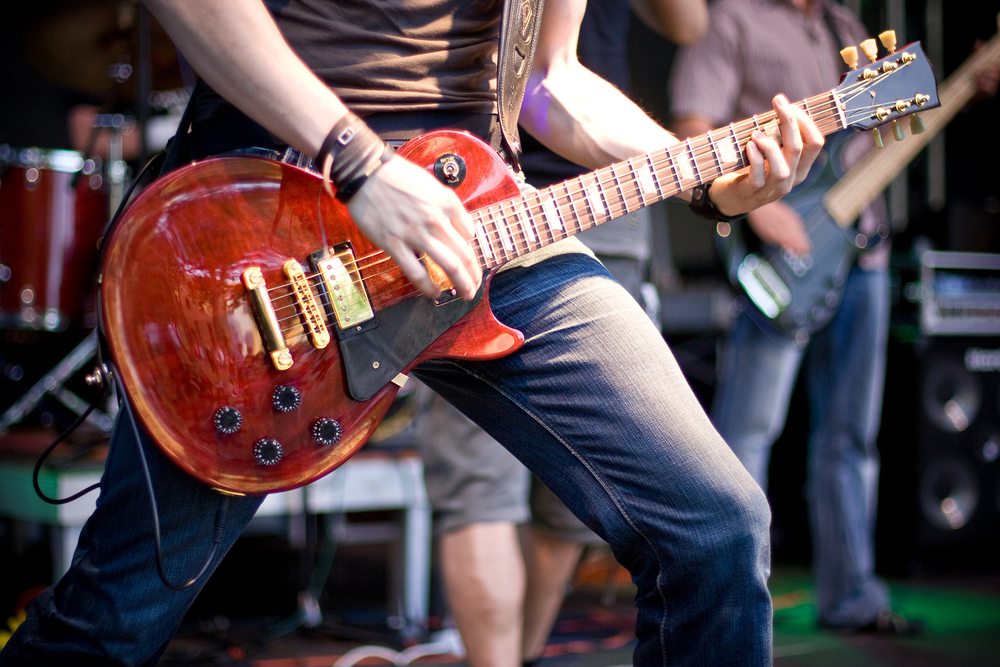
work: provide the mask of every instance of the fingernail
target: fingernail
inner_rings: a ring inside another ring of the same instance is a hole
[[[775,96],[774,100],[778,105],[783,106],[789,104],[787,97],[783,94],[779,93],[779,94]]]

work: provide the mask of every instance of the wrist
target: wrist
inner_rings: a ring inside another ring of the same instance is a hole
[[[689,205],[692,211],[700,217],[719,222],[732,222],[743,218],[744,214],[729,215],[722,212],[711,199],[711,191],[712,181],[698,186],[691,190],[691,201]]]
[[[335,196],[346,204],[376,171],[395,154],[363,120],[349,111],[334,124],[316,155],[315,161],[323,176],[325,185],[331,181],[336,189]]]

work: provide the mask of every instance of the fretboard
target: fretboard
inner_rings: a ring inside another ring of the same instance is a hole
[[[496,268],[517,257],[663,200],[747,166],[745,147],[755,130],[777,139],[779,134],[776,112],[769,111],[652,152],[630,158],[548,187],[526,193],[476,210],[477,235],[473,244],[481,265],[486,269]],[[796,103],[813,119],[825,136],[848,126],[833,90]]]

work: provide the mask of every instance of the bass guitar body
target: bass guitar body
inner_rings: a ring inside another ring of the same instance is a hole
[[[840,227],[824,208],[824,198],[829,188],[841,178],[843,172],[836,168],[839,153],[837,142],[833,140],[831,150],[825,151],[806,180],[783,198],[783,202],[792,207],[801,218],[811,246],[809,255],[798,256],[778,247],[762,243],[743,222],[732,225],[730,236],[719,239],[720,253],[729,278],[777,330],[801,340],[807,340],[810,335],[825,326],[836,313],[840,305],[845,282],[860,249],[878,240],[859,233],[855,226]]]
[[[316,174],[282,163],[251,157],[224,157],[188,165],[158,180],[131,204],[104,246],[100,286],[102,327],[116,371],[135,415],[160,447],[182,468],[219,490],[238,493],[261,493],[298,487],[328,473],[346,460],[369,438],[390,406],[409,369],[426,359],[439,357],[494,358],[518,348],[524,338],[493,318],[484,289],[475,302],[453,298],[445,284],[438,303],[419,296],[393,263],[353,225],[346,208],[326,192]],[[402,155],[433,172],[446,160],[463,168],[456,192],[470,210],[519,193],[495,151],[463,132],[441,131],[421,136],[402,148]]]

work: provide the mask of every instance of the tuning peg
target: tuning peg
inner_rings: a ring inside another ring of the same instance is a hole
[[[894,53],[896,49],[896,36],[894,30],[886,30],[878,35],[879,40],[889,53]]]
[[[869,60],[871,62],[875,62],[878,58],[878,54],[876,41],[873,39],[866,39],[859,44],[862,51]]]
[[[884,144],[879,128],[872,128],[873,141],[876,148],[880,149],[884,148]]]
[[[914,114],[910,116],[910,128],[911,134],[918,134],[922,133],[927,129],[922,119],[919,114]]]
[[[842,58],[847,65],[849,69],[854,69],[857,67],[859,58],[857,48],[853,46],[849,46],[841,49],[840,54]]]
[[[906,138],[901,124],[896,120],[892,120],[892,130],[894,137],[896,141],[902,141]]]

